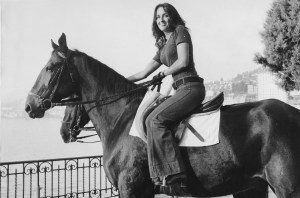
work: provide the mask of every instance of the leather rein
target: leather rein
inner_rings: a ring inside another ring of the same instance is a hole
[[[117,94],[99,99],[95,99],[86,101],[74,101],[74,99],[62,100],[61,102],[53,103],[52,100],[54,96],[59,84],[60,84],[61,78],[63,72],[67,67],[69,75],[72,81],[72,83],[76,83],[75,78],[75,73],[73,68],[71,68],[71,64],[68,63],[68,59],[70,58],[71,52],[68,53],[68,56],[66,56],[62,53],[57,51],[57,55],[64,59],[64,62],[57,71],[54,76],[50,81],[48,88],[41,95],[39,95],[35,93],[30,92],[29,95],[34,95],[41,99],[41,107],[43,110],[47,110],[53,107],[58,106],[63,106],[78,105],[85,104],[96,103],[95,107],[97,106],[101,106],[109,104],[118,100],[124,97],[132,94],[137,92],[146,90],[148,87],[152,86],[151,90],[152,90],[157,86],[158,92],[160,89],[161,81],[154,80],[150,80],[143,83],[139,84],[140,86],[134,89]],[[50,89],[49,88],[53,88],[52,90],[49,99],[45,98]],[[58,79],[55,81],[53,80]]]
[[[72,83],[76,83],[75,79],[75,75],[74,68],[71,68],[72,66],[68,61],[71,55],[71,51],[68,52],[66,57],[62,52],[57,51],[57,55],[64,59],[63,63],[56,72],[54,76],[50,81],[48,88],[40,95],[31,92],[28,94],[37,96],[41,101],[41,107],[43,110],[47,110],[53,107],[59,106],[81,105],[86,104],[95,103],[95,105],[86,111],[88,112],[94,108],[98,106],[103,106],[114,102],[122,98],[135,93],[146,90],[148,87],[152,86],[151,90],[154,90],[156,86],[159,93],[162,81],[153,80],[153,79],[140,84],[140,86],[134,89],[117,94],[99,99],[90,100],[86,101],[79,101],[75,99],[62,100],[61,102],[53,103],[52,100],[59,85],[61,80],[62,74],[65,69],[68,69],[68,72],[72,81]],[[95,130],[94,127],[86,128],[79,128],[78,126],[78,130],[88,130],[90,131]],[[94,135],[89,135],[76,138],[77,139],[81,139],[97,135],[98,134],[92,134]],[[49,99],[45,98],[47,94],[50,90],[49,88],[53,88],[50,95]],[[86,143],[95,143],[93,142],[85,142],[76,140],[77,142]],[[72,133],[72,129],[70,129],[70,133]],[[98,140],[94,142],[99,142]]]
[[[71,101],[67,100],[56,103],[54,103],[51,101],[56,89],[57,89],[59,82],[61,78],[58,78],[55,88],[52,93],[50,99],[51,105],[50,109],[51,108],[55,106],[62,106],[77,105],[95,103],[97,104],[86,112],[88,112],[93,108],[97,106],[101,106],[109,104],[114,102],[122,98],[140,91],[145,91],[148,87],[152,86],[152,91],[157,85],[158,89],[158,92],[160,89],[161,81],[150,80],[143,83],[139,84],[140,86],[134,89],[117,94],[99,99],[90,100],[86,101]],[[64,56],[61,52],[56,53],[61,57],[64,58],[64,63],[61,67],[67,67],[73,83],[75,83],[74,76],[76,75],[70,71],[74,69],[70,69],[71,65],[72,64],[68,64],[68,60],[70,55],[70,52],[68,57]],[[63,70],[61,68],[60,73],[60,77]]]

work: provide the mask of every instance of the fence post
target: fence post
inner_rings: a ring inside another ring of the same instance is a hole
[[[40,198],[40,185],[38,183],[37,188],[37,198]]]

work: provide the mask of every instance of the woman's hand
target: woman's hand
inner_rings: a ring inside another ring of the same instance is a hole
[[[165,76],[163,72],[159,72],[158,74],[153,77],[151,84],[153,85],[151,89],[153,91],[157,85],[157,92],[160,92],[161,84],[162,84],[162,80]]]
[[[152,82],[153,81],[154,82],[158,82],[162,81],[162,80],[165,76],[166,75],[162,72],[159,72],[157,75],[153,76]]]

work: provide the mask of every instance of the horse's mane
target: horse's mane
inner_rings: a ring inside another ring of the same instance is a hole
[[[85,65],[85,69],[88,69],[88,73],[92,73],[93,77],[97,81],[98,85],[95,84],[94,89],[97,89],[97,94],[96,98],[103,98],[116,95],[121,95],[121,93],[127,92],[138,88],[138,85],[128,80],[124,77],[111,68],[97,60],[80,51],[76,50],[74,55],[81,57]],[[140,103],[147,90],[146,88],[141,90],[122,97],[123,101],[125,100],[126,104],[133,104],[136,108]],[[124,121],[126,118],[129,122],[132,117],[128,110],[129,109],[122,111],[122,109],[117,109],[118,116],[110,119],[109,122],[114,122],[117,124]],[[115,130],[114,137],[109,136],[110,145],[114,145],[113,141],[114,142],[118,140],[115,137],[121,137],[123,130],[118,130],[121,128],[116,127]],[[109,115],[105,112],[109,110],[103,107],[102,111],[103,115]],[[130,113],[135,111],[131,111],[133,106],[130,106]],[[113,105],[111,108],[115,108]],[[104,95],[98,95],[103,94]]]
[[[83,56],[86,62],[86,64],[90,66],[89,69],[90,69],[92,73],[96,74],[99,84],[105,84],[108,90],[109,89],[111,93],[112,92],[116,94],[123,92],[129,91],[137,88],[139,86],[138,85],[130,81],[120,74],[105,64],[94,58],[78,50],[75,50],[75,54],[81,56]],[[134,94],[131,96],[139,97],[141,96],[141,92]]]

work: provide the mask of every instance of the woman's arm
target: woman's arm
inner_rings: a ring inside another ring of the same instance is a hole
[[[161,63],[156,62],[158,61],[153,60],[152,59],[142,71],[137,73],[133,75],[128,77],[127,79],[133,82],[135,82],[146,78],[157,69],[161,66]]]
[[[168,75],[178,72],[184,68],[188,66],[189,60],[189,44],[187,43],[181,43],[177,45],[177,48],[178,58],[170,67],[163,71],[163,73],[165,76]]]

